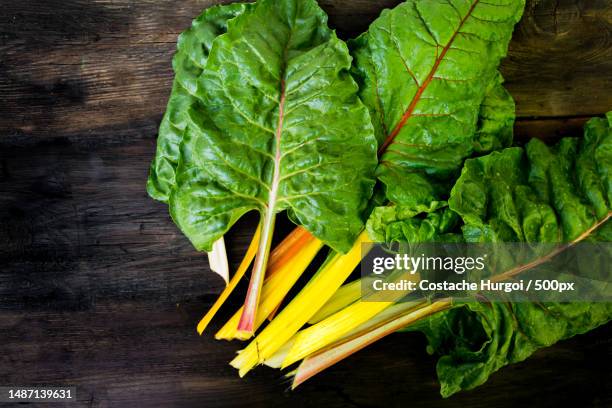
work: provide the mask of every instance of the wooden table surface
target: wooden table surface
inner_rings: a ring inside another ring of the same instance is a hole
[[[196,336],[195,325],[222,288],[222,281],[208,271],[206,255],[196,252],[171,222],[165,206],[148,198],[144,190],[148,167],[154,153],[157,130],[172,83],[171,60],[177,36],[210,1],[98,0],[0,0],[0,291],[0,385],[77,385],[79,403],[68,406],[111,407],[327,406],[508,407],[612,406],[612,324],[538,352],[530,360],[501,370],[482,387],[444,400],[439,397],[433,358],[425,354],[425,340],[418,334],[394,334],[343,362],[291,392],[279,372],[261,367],[242,380],[227,363],[241,345]],[[612,5],[609,0],[557,1],[530,1],[501,68],[517,104],[517,138],[580,135],[585,119],[612,110]],[[365,29],[382,8],[396,5],[397,0],[322,0],[331,23],[345,39]],[[247,216],[227,236],[232,264],[238,263],[257,220]],[[285,219],[279,232],[290,228]],[[232,308],[225,308],[221,316],[228,316]]]

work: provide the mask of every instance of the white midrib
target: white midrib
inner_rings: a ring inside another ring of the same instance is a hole
[[[268,203],[261,224],[261,238],[256,256],[252,274],[240,321],[238,325],[238,331],[253,333],[258,303],[264,278],[274,230],[278,192],[280,181],[281,138],[284,116],[284,110],[286,97],[285,82],[281,81],[281,95],[279,105],[279,114],[278,121],[275,133],[275,146],[274,167],[272,180],[268,198]]]

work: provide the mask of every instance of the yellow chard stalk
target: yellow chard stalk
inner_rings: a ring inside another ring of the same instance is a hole
[[[323,246],[322,242],[311,235],[307,233],[302,240],[298,241],[293,245],[297,247],[297,252],[288,251],[291,255],[291,262],[277,262],[273,263],[273,268],[269,271],[269,275],[264,284],[262,290],[260,302],[254,322],[254,330],[257,330],[269,315],[276,309],[283,299],[312,261],[316,255]],[[241,307],[216,334],[214,338],[229,340],[235,339],[246,340],[250,338],[252,334],[237,330],[239,321],[243,312],[243,307]]]
[[[335,342],[336,344],[344,341],[355,336],[362,335],[365,331],[370,331],[384,323],[395,319],[410,310],[414,310],[417,306],[426,305],[422,299],[417,301],[405,302],[395,304],[387,308],[366,322],[358,326],[349,332],[345,334]],[[294,345],[297,338],[303,331],[300,331],[281,347],[277,352],[263,363],[272,368],[282,368],[283,363],[287,358],[291,349]],[[335,343],[328,340],[326,346]]]
[[[260,234],[260,228],[257,228],[255,233],[244,257],[238,269],[227,286],[225,288],[213,305],[203,318],[202,318],[197,327],[197,331],[201,335],[220,308],[241,280],[253,259],[257,250],[259,244]]]
[[[301,331],[297,336],[294,343],[281,367],[285,368],[341,338],[345,335],[378,315],[406,295],[406,293],[397,291],[385,296],[385,301],[373,301],[366,298],[353,303],[341,310],[310,327]],[[418,275],[414,275],[405,273],[401,273],[393,277],[394,280],[400,279],[411,280],[418,279]]]
[[[340,287],[338,290],[321,309],[318,310],[315,314],[308,322],[310,324],[315,324],[321,321],[339,311],[358,300],[361,296],[361,280],[357,279]]]
[[[294,343],[287,356],[280,367],[285,368],[294,363],[302,359],[325,346],[339,339],[351,330],[366,322],[393,304],[392,302],[356,302],[324,320],[298,333]]]
[[[311,234],[302,227],[297,227],[272,251],[268,265],[267,278],[272,276],[279,270],[281,265],[289,263],[295,255],[300,253],[301,246],[310,240],[315,239]],[[254,258],[259,244],[261,229],[258,227],[255,232],[250,244],[241,263],[233,277],[219,297],[197,326],[198,333],[202,334],[210,322],[243,277]]]
[[[429,304],[425,303],[418,304],[408,303],[400,303],[388,309],[388,313],[377,318],[363,326],[363,330],[356,330],[355,334],[349,335],[326,348],[305,358],[298,368],[289,375],[295,376],[291,387],[294,389],[305,381],[329,367],[380,339],[426,317],[451,307],[453,302],[449,299],[443,299]],[[406,310],[402,310],[405,306]]]
[[[271,356],[264,361],[263,364],[271,368],[280,369],[284,360],[285,360],[287,355],[288,355],[289,351],[295,342],[295,335],[291,339],[284,344]]]
[[[235,357],[230,364],[239,370],[239,375],[243,376],[256,365],[262,363],[269,358],[295,334],[314,314],[322,306],[328,301],[347,278],[361,260],[362,244],[370,243],[366,233],[362,232],[349,252],[345,255],[337,254],[328,260],[296,297],[281,312],[252,342]]]

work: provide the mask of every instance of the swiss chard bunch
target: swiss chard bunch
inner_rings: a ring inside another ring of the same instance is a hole
[[[454,0],[441,2],[411,0],[403,3],[391,10],[385,10],[367,31],[349,44],[354,59],[352,73],[359,85],[359,96],[369,110],[378,144],[377,189],[369,208],[385,203],[398,204],[415,211],[445,200],[465,158],[510,144],[514,117],[514,102],[502,86],[502,80],[497,70],[501,58],[505,56],[514,26],[522,14],[524,2],[517,0],[495,4]],[[326,341],[337,339],[386,309],[391,303],[361,303],[350,306],[333,319],[295,334],[334,294],[361,260],[362,244],[370,240],[365,230],[347,254],[331,253],[327,261],[308,284],[231,363],[243,375],[258,364],[264,363],[274,355],[285,342],[295,341],[291,352],[282,364],[286,366],[306,356]],[[218,339],[240,338],[227,325],[217,335]]]
[[[610,119],[593,119],[587,126],[584,140],[564,139],[552,148],[535,139],[523,147],[511,147],[515,105],[497,69],[524,8],[524,0],[448,0],[444,1],[410,0],[382,13],[362,35],[346,44],[327,26],[327,17],[314,0],[259,0],[254,3],[218,6],[205,10],[180,37],[174,61],[175,79],[167,110],[160,127],[157,151],[147,188],[152,197],[168,203],[172,218],[198,250],[210,251],[240,217],[253,209],[261,214],[259,226],[238,270],[197,328],[201,334],[252,263],[253,271],[245,303],[216,334],[216,339],[249,339],[267,320],[271,321],[231,363],[243,376],[259,363],[282,369],[301,361],[294,373],[294,386],[383,336],[404,328],[426,332],[432,351],[443,355],[437,366],[444,396],[479,385],[501,366],[524,359],[537,349],[609,321],[611,312],[607,305],[565,304],[457,304],[454,299],[374,302],[362,302],[359,280],[343,285],[372,242],[578,242],[584,240],[609,240],[611,143]],[[280,310],[285,297],[324,245],[331,247],[326,261],[300,292]],[[283,210],[299,226],[270,252],[276,214]],[[511,278],[517,272],[509,269],[502,278]]]

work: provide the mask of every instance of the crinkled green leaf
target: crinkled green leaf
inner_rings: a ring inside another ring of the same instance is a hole
[[[363,225],[361,218],[374,183],[373,172],[376,165],[376,143],[368,112],[358,98],[356,84],[349,75],[351,60],[347,47],[327,26],[327,17],[314,0],[260,0],[249,10],[229,22],[228,32],[215,39],[202,74],[199,78],[196,95],[204,102],[189,109],[188,138],[176,189],[171,193],[170,204],[173,218],[198,249],[208,249],[245,211],[256,210],[262,214],[264,229],[270,236],[275,213],[287,209],[291,216],[316,236],[340,251],[347,251]],[[269,240],[262,232],[262,241]]]
[[[229,5],[215,6],[204,10],[201,15],[193,21],[191,27],[180,35],[177,46],[177,51],[173,59],[173,66],[175,77],[166,112],[162,120],[159,131],[156,156],[152,164],[147,186],[147,190],[150,196],[160,201],[167,202],[170,191],[175,184],[175,173],[179,158],[179,147],[187,122],[187,110],[197,102],[196,94],[197,80],[204,67],[214,39],[227,31],[227,22],[251,6],[247,4],[234,3]]]
[[[449,208],[459,214],[464,222],[463,233],[466,242],[572,242],[585,239],[608,241],[612,238],[609,217],[612,203],[610,171],[612,167],[612,114],[605,119],[595,118],[586,124],[584,139],[564,138],[551,148],[535,138],[524,148],[511,148],[479,158],[466,161],[462,174],[452,191],[449,201]],[[429,351],[442,355],[437,366],[442,396],[448,396],[462,389],[471,389],[485,382],[491,373],[506,365],[524,360],[538,349],[553,344],[558,341],[590,330],[612,319],[612,303],[526,303],[469,303],[430,317],[409,329],[423,331],[430,341]]]
[[[429,341],[428,352],[442,355],[437,364],[437,372],[441,387],[441,395],[447,397],[461,390],[471,389],[484,383],[492,373],[506,365],[523,361],[540,348],[547,347],[559,341],[588,331],[609,321],[612,317],[612,303],[549,303],[545,304],[529,303],[483,303],[471,302],[442,313],[436,314],[410,327],[410,330],[418,330],[425,333]]]
[[[513,138],[513,130],[515,115],[515,104],[513,99],[509,92],[503,87],[503,77],[498,73],[494,80],[489,85],[487,91],[480,107],[475,140],[474,141],[474,152],[478,154],[487,153],[511,146]]]
[[[440,234],[448,232],[456,222],[457,217],[452,211],[447,211],[447,202],[431,202],[429,206],[405,207],[398,205],[379,206],[374,209],[367,222],[366,227],[369,238],[374,242],[388,243],[399,242],[428,242],[427,238],[435,238]],[[421,228],[423,219],[415,218],[420,214],[424,214],[428,220],[427,222],[435,226],[435,228],[426,229],[435,233],[426,232],[425,228]]]
[[[574,240],[600,220],[608,216],[610,209],[610,193],[611,181],[609,172],[612,167],[612,136],[608,119],[594,118],[586,126],[584,139],[564,138],[554,146],[548,146],[538,139],[533,139],[523,148],[511,148],[479,158],[466,161],[461,176],[452,190],[448,205],[461,216],[465,224],[463,229],[467,242],[568,242]]]
[[[352,43],[352,53],[355,58],[353,73],[360,85],[360,96],[370,111],[381,153],[378,177],[386,186],[388,198],[393,202],[411,205],[439,200],[447,191],[447,182],[460,168],[464,159],[480,149],[479,142],[485,142],[492,129],[488,104],[484,108],[485,119],[477,134],[478,118],[486,92],[498,81],[497,67],[506,50],[515,24],[520,19],[524,5],[524,0],[495,0],[488,2],[460,0],[433,1],[425,0],[410,0],[390,10],[385,10],[366,32]],[[495,98],[487,103],[497,103],[505,97],[496,87]]]

